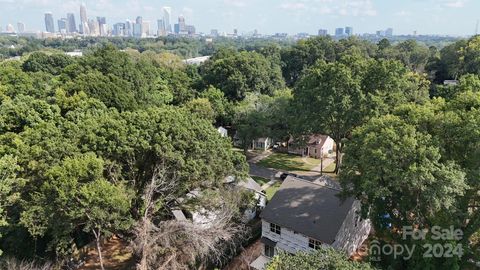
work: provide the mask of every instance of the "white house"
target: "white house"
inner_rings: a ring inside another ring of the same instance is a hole
[[[263,245],[262,255],[249,265],[256,270],[263,270],[266,263],[280,250],[290,253],[295,253],[301,251],[313,251],[323,246],[330,246],[344,251],[351,256],[362,244],[367,238],[371,229],[371,221],[363,219],[359,216],[360,202],[351,198],[342,201],[336,196],[341,190],[290,176],[285,179],[277,192],[260,215],[262,219],[262,236],[261,241]]]
[[[271,138],[265,137],[267,138],[259,138],[252,141],[252,150],[260,150],[265,151],[272,147],[273,142]]]
[[[272,147],[273,143],[273,139],[266,137],[262,138],[259,138],[252,140],[251,144],[249,145],[249,149],[256,150],[260,150],[265,151]],[[238,135],[238,133],[236,133],[233,138],[234,145],[237,147],[242,147],[243,145],[243,141]]]
[[[217,130],[221,136],[222,137],[227,137],[228,135],[228,130],[221,126],[217,128]]]
[[[225,184],[235,185],[235,186],[249,191],[254,194],[254,198],[256,202],[255,208],[247,209],[244,214],[245,221],[249,221],[256,217],[257,211],[265,208],[267,199],[266,200],[266,195],[264,191],[261,187],[253,178],[249,177],[243,180],[237,181],[234,176],[227,176],[224,181]]]
[[[318,159],[331,153],[334,151],[335,144],[334,140],[330,137],[326,135],[315,134],[302,138],[296,140],[290,139],[288,143],[288,152],[292,154],[296,154],[310,157]]]

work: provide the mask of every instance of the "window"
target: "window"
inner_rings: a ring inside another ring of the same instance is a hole
[[[320,249],[321,245],[322,245],[321,242],[315,239],[309,238],[309,247],[316,250],[319,249]]]
[[[269,245],[265,244],[264,248],[265,256],[269,257],[273,257],[275,255],[274,252],[275,254],[274,250],[275,248]]]
[[[314,152],[316,155],[317,153],[317,149],[315,147]]]
[[[278,225],[271,223],[270,224],[270,231],[280,235],[281,233],[281,227]]]

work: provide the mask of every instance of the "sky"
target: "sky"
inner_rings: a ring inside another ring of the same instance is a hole
[[[392,27],[395,34],[412,34],[414,30],[419,34],[430,34],[462,36],[475,34],[477,22],[480,17],[480,0],[296,0],[136,0],[17,0],[0,0],[0,25],[4,30],[9,22],[16,28],[19,21],[25,23],[27,31],[45,31],[44,12],[52,12],[55,22],[69,13],[75,14],[77,24],[79,24],[79,8],[81,1],[87,5],[87,17],[106,16],[109,25],[129,19],[133,20],[140,15],[151,24],[151,28],[156,30],[156,21],[161,17],[163,5],[172,7],[172,20],[176,22],[178,15],[184,15],[187,23],[195,25],[198,32],[209,33],[211,29],[217,29],[221,32],[232,33],[234,29],[238,29],[239,33],[249,33],[256,29],[262,34],[286,33],[293,34],[303,32],[315,34],[321,29],[327,29],[331,34],[336,27],[353,26],[355,34],[370,33]]]

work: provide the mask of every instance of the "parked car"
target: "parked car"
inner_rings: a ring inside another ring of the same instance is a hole
[[[280,179],[283,181],[284,180],[289,176],[298,177],[298,175],[293,173],[283,173],[280,175]]]

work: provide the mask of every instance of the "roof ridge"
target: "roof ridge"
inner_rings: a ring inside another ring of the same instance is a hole
[[[313,182],[308,180],[293,176],[289,175],[285,180],[289,178],[293,178],[295,180],[303,181],[303,182],[318,186],[319,187],[321,187],[337,191],[341,191],[343,190],[332,187],[328,186]],[[317,180],[321,178],[322,177],[315,179]]]

